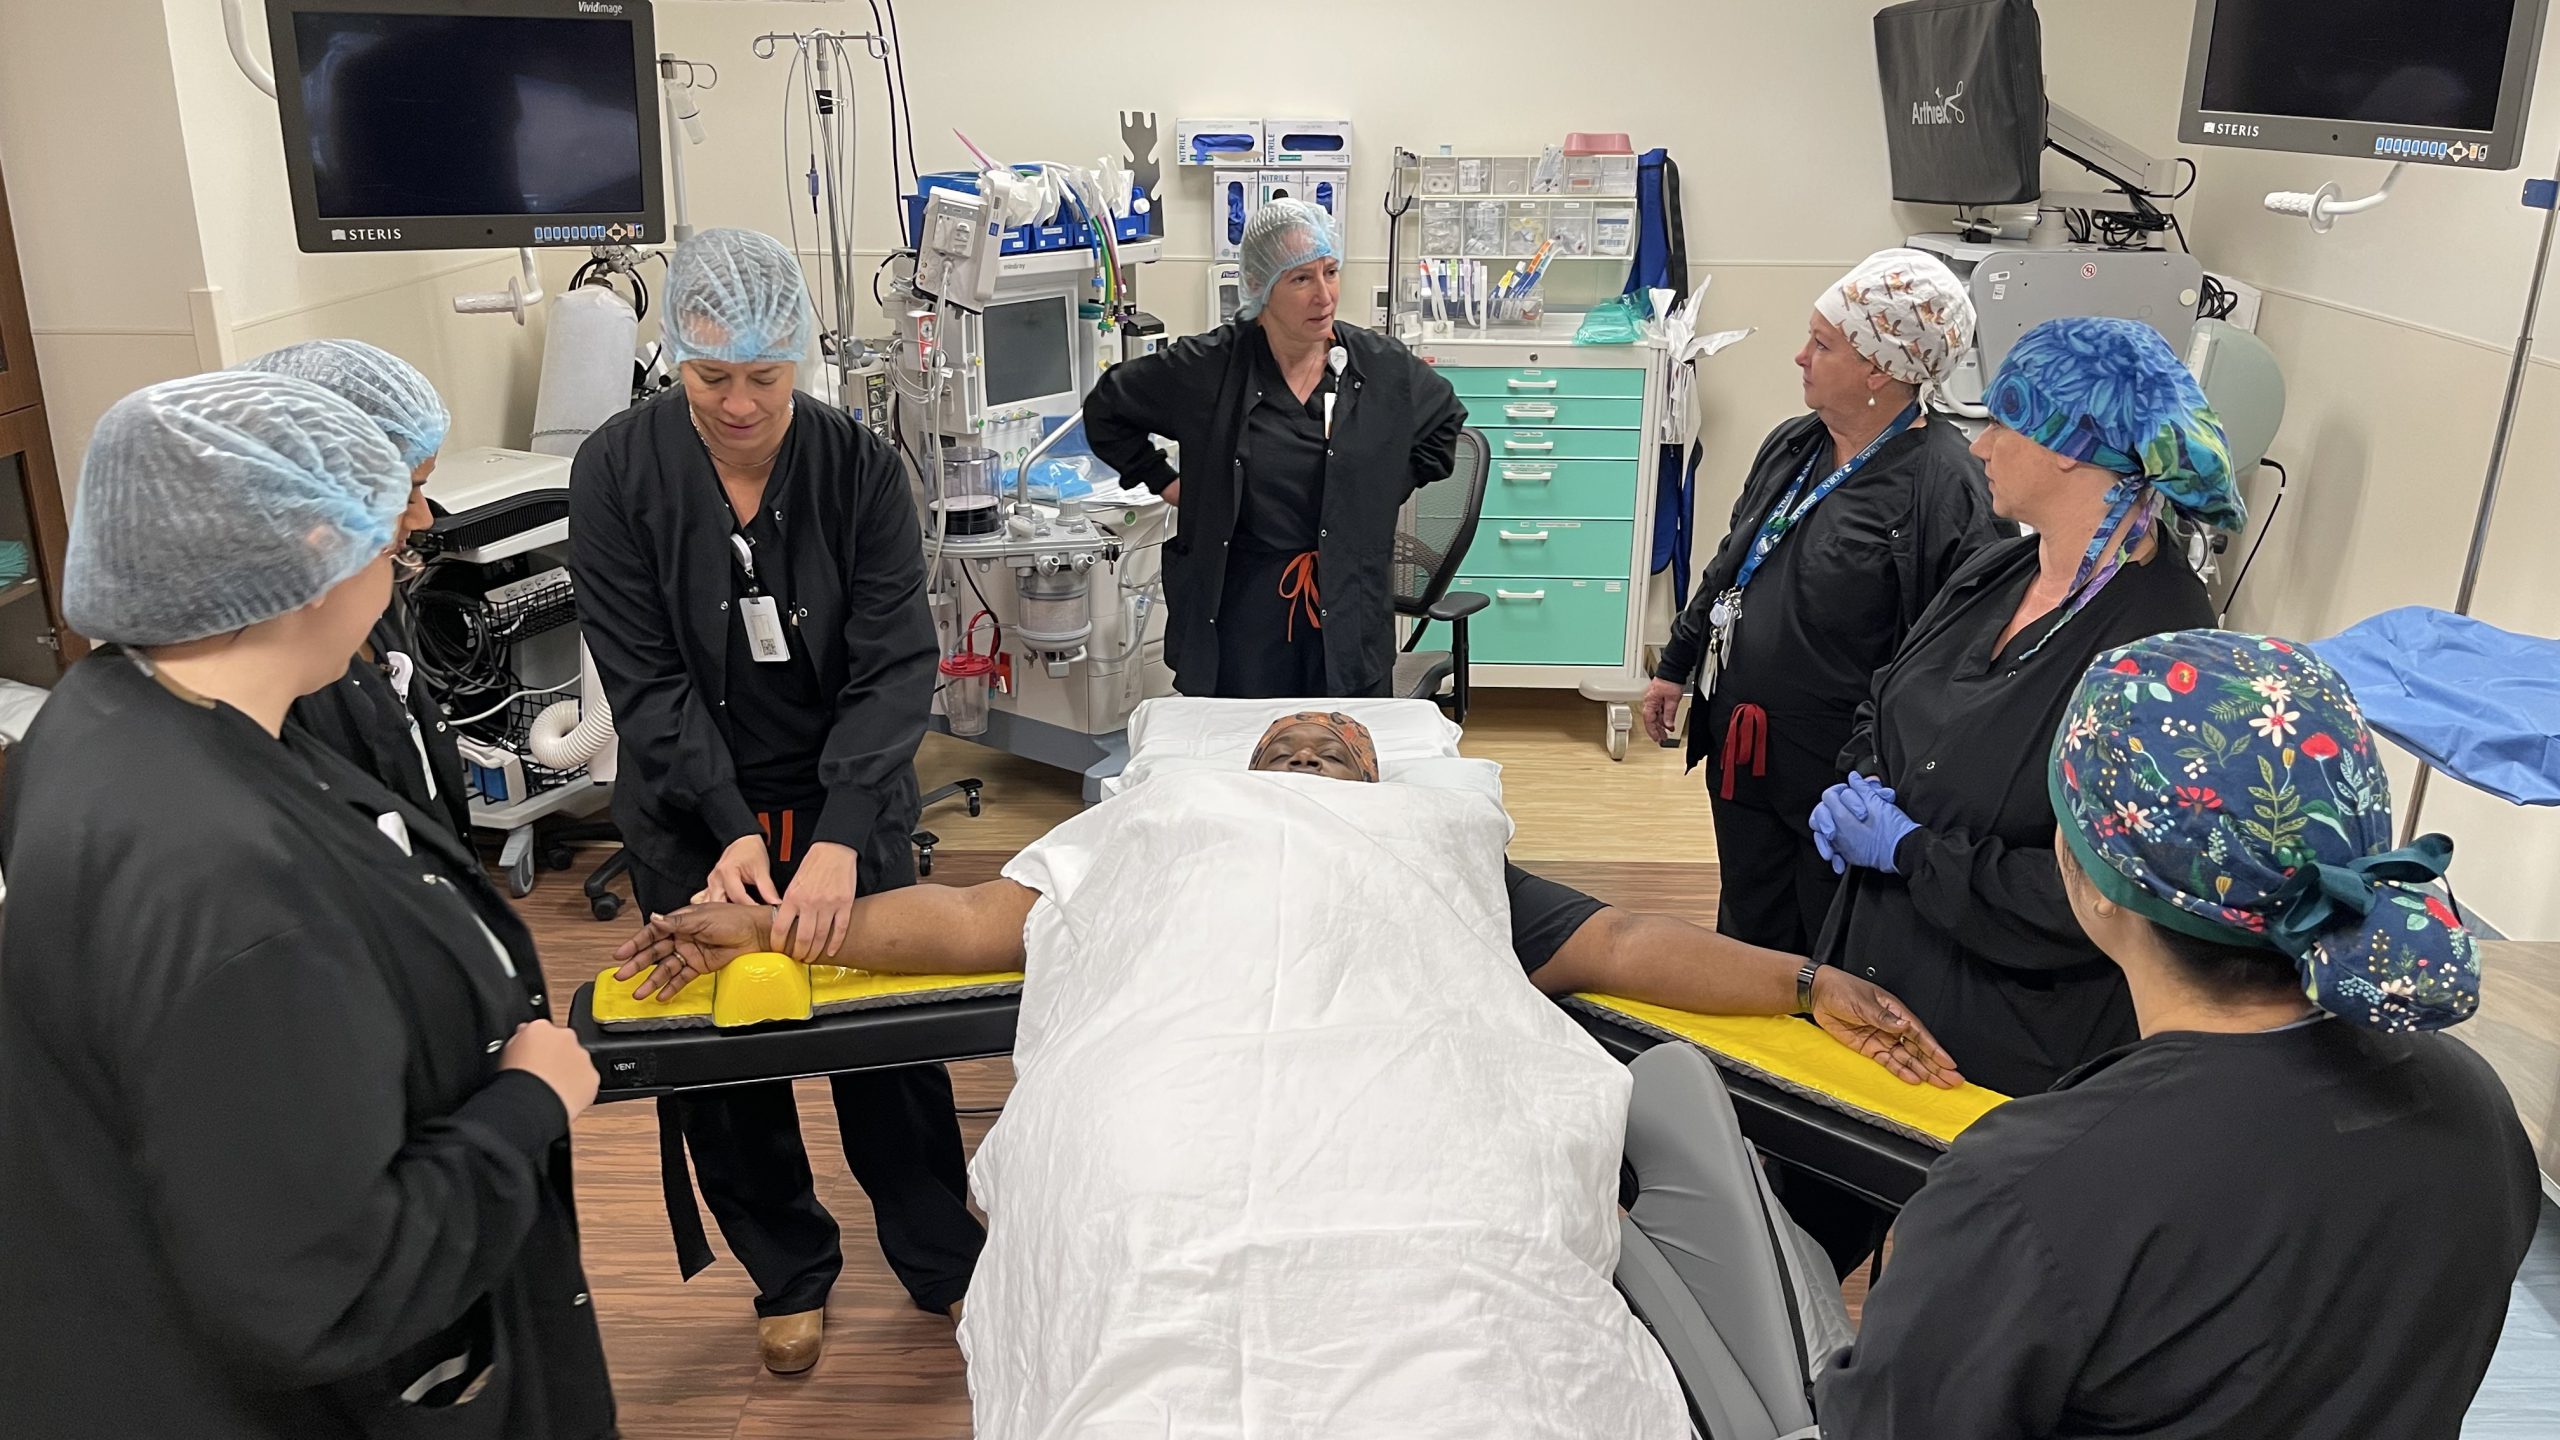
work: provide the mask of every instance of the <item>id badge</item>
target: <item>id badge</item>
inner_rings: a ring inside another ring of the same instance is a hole
[[[753,658],[760,663],[783,663],[790,659],[790,651],[775,599],[770,596],[755,596],[742,599],[740,605]]]

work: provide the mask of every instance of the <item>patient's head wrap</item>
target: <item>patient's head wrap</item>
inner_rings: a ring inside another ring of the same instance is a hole
[[[310,604],[385,554],[410,493],[410,468],[376,422],[347,401],[308,380],[246,371],[222,371],[166,382],[129,395],[107,411],[95,428],[85,462],[68,544],[64,592],[65,619],[95,640],[146,647],[177,644],[236,631]]]
[[[798,261],[779,241],[757,231],[720,228],[702,231],[680,245],[670,263],[662,329],[670,358],[676,363],[706,361],[725,364],[798,363],[807,358],[813,338],[814,314]]]
[[[1380,766],[1375,742],[1368,728],[1350,716],[1335,712],[1307,711],[1284,716],[1268,727],[1254,748],[1256,757],[1284,732],[1302,725],[1318,726],[1334,733],[1349,751],[1364,781],[1375,782],[1380,779]]]
[[[2245,505],[2238,492],[2222,428],[2195,379],[2158,331],[2147,324],[2115,318],[2083,317],[2049,321],[2031,330],[2013,346],[1984,397],[1994,421],[2063,457],[2114,473],[2107,514],[2089,543],[2064,608],[2067,622],[2113,577],[2152,532],[2162,504],[2207,527],[2237,531],[2246,521]]]
[[[346,400],[370,416],[401,451],[403,462],[414,469],[441,451],[450,427],[450,414],[430,381],[406,361],[366,342],[347,339],[324,339],[284,347],[239,364],[238,369],[290,376],[315,383]]]
[[[2431,888],[2451,859],[2451,841],[2436,834],[2394,851],[2390,790],[2368,729],[2343,679],[2316,655],[2285,641],[2216,630],[2155,636],[2098,658],[2082,682],[2051,755],[2048,789],[2067,846],[2102,895],[2163,927],[2219,944],[2267,947],[2293,958],[2307,997],[2322,1010],[2363,1027],[2389,1032],[2441,1029],[2468,1018],[2478,1006],[2477,948],[2450,905]]]
[[[1240,267],[1243,296],[1238,315],[1249,321],[1261,313],[1281,279],[1297,268],[1340,253],[1331,221],[1325,210],[1304,201],[1282,197],[1261,206],[1249,220],[1240,244]]]
[[[1913,249],[1891,249],[1874,254],[1829,288],[1816,300],[1817,313],[1842,329],[1858,352],[1891,378],[1917,387],[1944,382],[1954,371],[1973,342],[1976,314],[1964,284],[1938,259]]]

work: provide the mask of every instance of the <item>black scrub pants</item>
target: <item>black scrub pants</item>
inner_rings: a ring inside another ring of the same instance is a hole
[[[1219,649],[1217,697],[1250,699],[1330,697],[1331,691],[1321,619],[1310,612],[1307,602],[1283,594],[1289,568],[1297,556],[1264,550],[1239,542],[1231,547],[1217,626]]]
[[[1811,955],[1841,882],[1801,827],[1813,804],[1791,819],[1738,800],[1724,800],[1710,788],[1710,801],[1717,843],[1720,884],[1716,930],[1742,942],[1799,956]],[[1709,766],[1711,788],[1715,770]]]
[[[763,1318],[821,1309],[843,1266],[839,1226],[816,1197],[792,1082],[773,1081],[686,1092],[661,1103],[662,1127],[672,1115],[721,1235],[758,1287],[756,1311]],[[941,1314],[964,1297],[986,1234],[968,1208],[965,1158],[948,1072],[935,1064],[830,1076],[840,1142],[851,1172],[872,1202],[882,1253],[919,1308]],[[902,834],[860,862],[859,888],[865,894],[915,884],[913,855]],[[688,903],[706,877],[682,881],[634,864],[634,892],[643,913],[667,913]],[[677,1214],[682,1157],[670,1155],[669,1206],[687,1279],[710,1258],[688,1198]],[[777,888],[788,886],[800,856],[775,846],[773,870]],[[792,833],[807,835],[816,812],[803,810]]]

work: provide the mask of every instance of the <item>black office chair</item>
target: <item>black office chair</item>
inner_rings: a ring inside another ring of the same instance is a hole
[[[1475,536],[1490,472],[1491,453],[1484,435],[1472,427],[1461,430],[1450,477],[1418,490],[1400,518],[1392,552],[1395,612],[1414,621],[1446,623],[1451,633],[1447,651],[1420,651],[1427,626],[1418,622],[1393,668],[1393,694],[1399,698],[1427,698],[1447,704],[1454,719],[1464,723],[1470,703],[1468,618],[1491,602],[1482,592],[1449,592],[1459,567]],[[1452,692],[1443,702],[1444,685]]]

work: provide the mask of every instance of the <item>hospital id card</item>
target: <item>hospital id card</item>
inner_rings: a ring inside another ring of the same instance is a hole
[[[775,599],[770,596],[754,596],[741,599],[740,604],[752,656],[758,663],[783,663],[790,659],[790,649]]]

